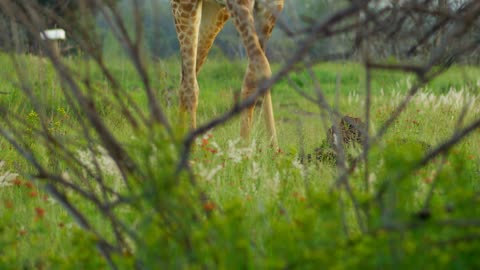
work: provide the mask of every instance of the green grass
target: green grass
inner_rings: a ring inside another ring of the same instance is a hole
[[[478,267],[478,262],[473,257],[480,247],[466,240],[457,246],[437,244],[466,235],[478,235],[478,226],[461,230],[429,224],[410,230],[375,230],[387,218],[374,211],[370,222],[372,233],[363,236],[355,218],[351,203],[344,192],[330,192],[337,172],[330,163],[306,164],[303,171],[297,161],[297,155],[302,151],[311,153],[324,142],[330,121],[321,117],[319,107],[302,98],[285,80],[274,87],[273,96],[281,153],[276,153],[266,145],[261,110],[256,110],[252,142],[238,142],[239,118],[211,131],[196,147],[192,157],[192,166],[201,189],[206,191],[212,204],[200,206],[212,212],[210,221],[193,225],[191,234],[196,251],[185,255],[172,239],[164,248],[156,242],[164,232],[146,223],[130,209],[122,213],[142,235],[152,240],[152,250],[137,250],[139,256],[153,260],[152,255],[167,258],[181,268],[194,261],[212,268],[219,265],[225,268],[315,268],[320,265],[342,268],[410,268],[419,266],[462,269]],[[0,267],[19,269],[101,269],[107,267],[94,247],[95,237],[84,233],[62,207],[42,191],[42,186],[32,186],[25,180],[33,170],[4,139],[0,139],[0,160],[6,161],[0,172],[12,171],[21,174],[13,185],[0,188]],[[421,93],[429,93],[436,100],[426,106],[426,99],[416,99],[393,125],[381,142],[373,148],[370,161],[373,188],[401,173],[424,154],[417,142],[435,145],[452,135],[462,108],[461,100],[442,103],[438,101],[441,96],[456,91],[473,103],[465,117],[464,124],[480,116],[478,95],[480,68],[456,66],[427,85]],[[18,56],[23,64],[19,79],[9,57],[0,53],[1,76],[5,79],[0,91],[9,93],[0,97],[0,107],[15,113],[20,120],[35,126],[39,116],[34,113],[35,108],[18,88],[21,83],[30,86],[49,121],[49,128],[79,151],[85,150],[77,124],[78,118],[61,93],[62,87],[50,65],[45,60],[32,56]],[[434,195],[433,210],[438,220],[457,218],[467,219],[479,214],[479,208],[470,204],[480,191],[478,180],[480,156],[480,133],[476,131],[449,154],[438,180],[438,192]],[[238,61],[232,63],[210,59],[199,76],[200,96],[198,115],[200,124],[222,114],[233,104],[235,92],[239,91],[246,62]],[[357,63],[320,63],[313,70],[329,102],[334,105],[335,95],[339,95],[338,108],[342,113],[364,118],[365,73]],[[93,64],[77,58],[69,58],[66,62],[81,74],[88,74],[98,94],[97,102],[103,119],[121,142],[133,151],[139,151],[138,159],[142,160],[140,147],[150,148],[130,128],[109,97],[112,86]],[[392,218],[396,222],[403,224],[419,209],[429,187],[435,163],[401,179],[402,183],[388,190]],[[374,72],[372,84],[372,131],[377,130],[388,117],[414,81],[414,77],[398,73]],[[175,90],[179,79],[179,62],[175,59],[151,64],[150,72],[153,87],[165,106],[168,91]],[[114,59],[107,64],[129,96],[146,112],[146,102],[141,82],[133,69],[126,60]],[[96,226],[105,228],[102,233],[111,234],[106,223],[93,206],[74,196],[74,202],[86,212]],[[354,191],[365,203],[372,194],[363,192],[363,169],[359,167],[350,180]],[[291,80],[307,94],[314,95],[313,83],[305,72],[291,74]],[[39,153],[43,153],[43,164],[55,164],[53,156],[39,145],[39,139],[26,135],[24,141]],[[165,108],[174,123],[177,110],[177,97],[172,95],[172,106]],[[67,164],[58,164],[57,170],[69,172]],[[444,210],[452,205],[457,210],[453,213]]]

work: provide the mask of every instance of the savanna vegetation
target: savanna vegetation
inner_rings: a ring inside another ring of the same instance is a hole
[[[324,61],[322,57],[330,58],[335,46],[321,54],[326,43],[318,44],[286,71],[292,52],[271,65],[275,74],[284,73],[272,87],[280,149],[274,149],[267,143],[261,108],[256,110],[253,133],[249,141],[239,140],[239,121],[236,109],[244,107],[238,97],[246,64],[246,60],[219,53],[208,60],[200,75],[199,130],[187,131],[177,126],[178,100],[176,89],[179,83],[180,65],[178,57],[156,55],[147,46],[138,54],[135,38],[125,41],[129,33],[109,33],[102,43],[79,43],[83,51],[62,57],[45,45],[44,56],[7,50],[0,55],[0,269],[185,269],[189,268],[264,269],[411,269],[474,269],[480,267],[477,255],[480,250],[480,131],[480,68],[470,63],[475,51],[461,49],[476,42],[470,33],[462,43],[449,43],[441,57],[436,58],[439,50],[406,60],[397,56],[370,58],[383,37],[368,36],[371,51],[361,47],[347,59]],[[361,118],[368,126],[366,143],[328,146],[326,133],[343,114]],[[451,9],[478,24],[478,3],[465,1],[472,5],[465,11]],[[26,18],[18,22],[29,32],[36,25]],[[333,158],[318,157],[318,150],[333,151]],[[458,32],[449,37],[449,28],[442,33],[444,40],[458,38]],[[453,15],[439,18],[453,19],[449,27],[455,28],[459,19]],[[292,51],[305,44],[291,41]],[[373,19],[362,25],[377,29]],[[352,5],[359,12],[376,11]],[[305,26],[311,24],[312,15],[306,14]],[[105,19],[112,14],[96,9]],[[374,13],[371,18],[384,19],[381,15]],[[80,24],[77,38],[83,37]],[[431,40],[441,48],[442,41]],[[97,45],[102,47],[101,54],[96,53]],[[349,36],[341,36],[331,44]],[[393,45],[381,52],[389,52]]]

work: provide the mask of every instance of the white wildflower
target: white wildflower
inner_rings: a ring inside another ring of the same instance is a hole
[[[279,189],[280,183],[280,173],[277,171],[274,176],[268,183],[270,185],[268,185],[270,189],[273,194],[277,194]]]
[[[437,94],[430,89],[426,88],[411,97],[411,103],[427,109],[433,109],[448,108],[456,110],[459,110],[465,107],[472,113],[476,113],[480,112],[480,106],[478,106],[480,99],[480,97],[465,89],[458,90],[450,87],[449,91],[443,94]],[[393,90],[389,95],[388,104],[393,107],[397,106],[400,102],[406,98],[404,91]],[[381,95],[373,96],[375,102],[385,104],[385,97]],[[410,82],[407,82],[408,85]]]
[[[57,203],[57,202],[53,197],[49,196],[48,195],[47,202],[51,205],[53,205]]]
[[[348,104],[355,104],[359,102],[359,94],[358,96],[357,92],[350,92],[348,95]]]
[[[199,176],[207,181],[211,181],[219,171],[223,168],[222,165],[219,165],[211,169],[205,167],[202,163],[198,163],[198,167],[197,165],[198,170],[198,174]]]
[[[412,77],[410,76],[408,76],[406,80],[406,85],[407,89],[411,89],[412,87]]]
[[[295,158],[292,162],[292,166],[297,169],[301,171],[302,173],[304,169],[304,165],[299,161],[299,158]]]
[[[251,145],[250,146],[243,149],[242,151],[245,157],[248,158],[252,158],[255,152],[257,147],[256,146],[256,140],[253,140]]]
[[[61,177],[65,180],[70,182],[71,180],[71,178],[68,172],[65,171],[61,173]]]
[[[237,140],[229,140],[228,142],[227,153],[227,157],[235,163],[240,163],[245,157],[245,159],[249,159],[253,157],[256,151],[257,147],[256,141],[254,139],[252,142],[250,146],[244,147],[237,147],[237,145],[240,141],[240,139],[235,139]]]
[[[236,146],[240,140],[241,139],[238,139],[234,140],[230,140],[226,143],[228,143],[228,148],[227,152],[228,158],[232,160],[235,163],[240,163],[242,159],[241,153],[238,150]]]
[[[213,140],[210,144],[212,148],[216,150],[217,151],[215,155],[218,156],[222,156],[224,154],[220,146],[214,141]]]
[[[12,185],[12,181],[18,177],[19,175],[16,173],[12,173],[8,171],[4,172],[0,172],[0,187],[3,187]],[[0,161],[0,169],[4,166],[5,162],[4,161]]]
[[[470,93],[464,89],[458,91],[452,88],[446,93],[441,95],[437,95],[431,92],[420,92],[411,100],[416,104],[421,106],[435,109],[442,108],[449,108],[457,110],[462,109],[465,105],[468,109],[472,109],[476,112],[478,112],[478,106],[472,106],[479,102],[479,97]]]
[[[108,175],[114,176],[121,177],[121,175],[120,171],[115,162],[109,155],[107,151],[102,147],[98,147],[98,150],[100,154],[97,158],[98,160],[99,165],[102,170],[102,171]]]
[[[80,161],[85,167],[94,172],[98,169],[96,168],[95,163],[97,163],[100,171],[106,175],[112,176],[119,179],[122,177],[119,169],[115,162],[109,155],[107,151],[103,147],[98,147],[97,150],[100,154],[96,155],[89,150],[82,151],[78,151],[77,154]]]
[[[12,181],[18,177],[19,175],[15,173],[11,173],[8,171],[0,175],[0,187],[3,187],[12,185]]]
[[[260,168],[259,164],[254,161],[253,163],[252,161],[252,166],[250,171],[249,174],[249,178],[256,179],[258,179],[260,172]]]

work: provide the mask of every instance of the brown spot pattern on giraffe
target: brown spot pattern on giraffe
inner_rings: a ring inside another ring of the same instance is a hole
[[[171,0],[171,4],[179,42],[181,47],[182,65],[182,75],[180,89],[180,109],[190,115],[191,127],[196,127],[196,112],[199,91],[196,76],[203,64],[214,39],[228,18],[232,17],[246,49],[249,61],[242,89],[242,98],[248,97],[256,88],[259,81],[270,76],[271,72],[268,60],[265,55],[264,48],[266,41],[270,35],[275,23],[276,16],[283,6],[283,0]],[[272,144],[276,146],[276,133],[270,95],[267,91],[265,97],[268,102],[264,102],[265,118]],[[242,115],[242,124],[241,133],[242,137],[248,137],[252,114],[252,107]],[[254,20],[255,15],[259,21]]]

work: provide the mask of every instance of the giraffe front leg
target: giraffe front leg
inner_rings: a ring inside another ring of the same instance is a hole
[[[179,95],[180,99],[179,122],[180,126],[183,130],[187,130],[185,129],[188,122],[190,129],[196,129],[196,113],[198,105],[198,101],[199,89],[196,78],[194,82],[189,81],[187,77],[182,76],[182,81],[180,86]]]
[[[202,8],[202,1],[198,0],[171,0],[172,10],[179,42],[182,62],[182,67],[181,80],[179,92],[180,102],[179,119],[180,125],[184,130],[188,122],[190,122],[190,128],[196,128],[196,113],[198,102],[199,89],[197,81],[196,72],[197,51],[198,37]]]

